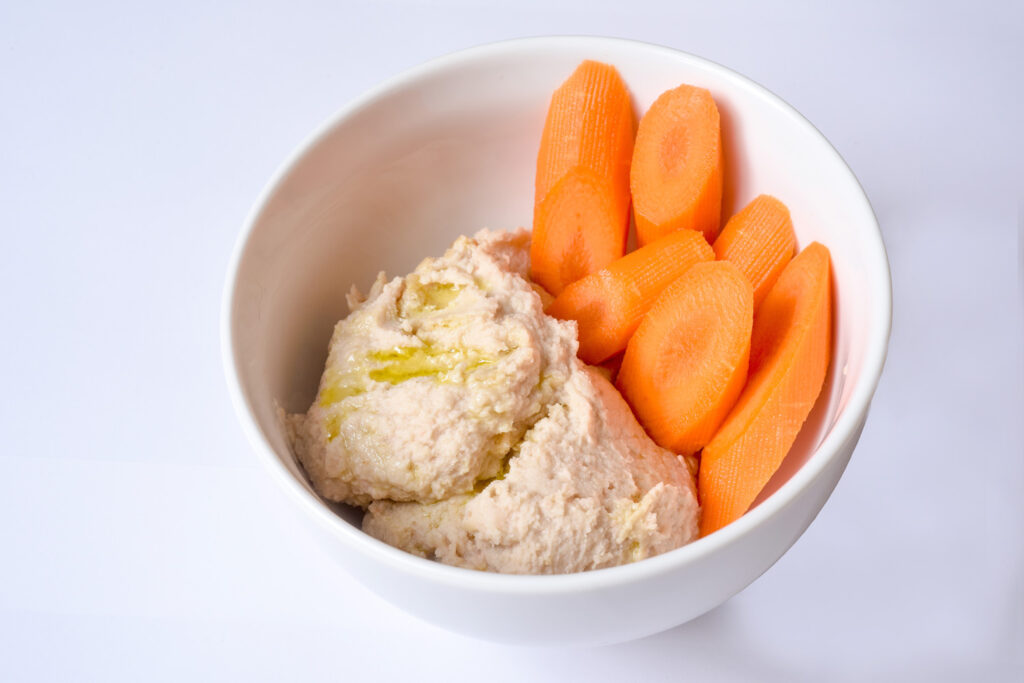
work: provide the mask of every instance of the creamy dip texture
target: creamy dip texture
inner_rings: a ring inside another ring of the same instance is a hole
[[[316,399],[306,413],[285,417],[294,450],[319,493],[326,498],[366,508],[364,531],[403,550],[453,565],[506,573],[566,573],[616,565],[663,553],[697,538],[698,508],[693,477],[683,459],[653,444],[618,393],[599,372],[578,361],[575,323],[559,321],[543,314],[545,292],[529,282],[529,232],[482,231],[471,238],[461,236],[441,258],[424,260],[409,276],[386,281],[382,273],[365,299],[355,292],[348,298],[352,313],[336,325]]]

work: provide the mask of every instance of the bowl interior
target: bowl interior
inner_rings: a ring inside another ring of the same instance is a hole
[[[425,256],[439,255],[455,237],[486,227],[530,226],[536,153],[550,95],[583,58],[597,59],[616,65],[631,90],[638,118],[661,92],[684,82],[710,89],[722,114],[726,172],[723,221],[759,193],[775,194],[789,206],[800,247],[817,240],[830,248],[834,270],[834,356],[824,392],[788,459],[761,498],[780,488],[809,458],[843,412],[863,378],[861,370],[882,323],[878,310],[888,310],[887,270],[874,218],[858,184],[835,151],[805,120],[760,87],[717,65],[671,50],[629,42],[579,38],[499,44],[449,56],[403,75],[346,109],[305,148],[271,186],[256,212],[240,254],[230,304],[231,347],[240,388],[258,427],[284,466],[315,496],[290,451],[277,416],[277,405],[290,412],[305,411],[314,396],[334,323],[346,314],[345,294],[353,284],[366,291],[380,269],[392,276],[406,274]],[[334,506],[349,522],[358,522],[354,511]]]

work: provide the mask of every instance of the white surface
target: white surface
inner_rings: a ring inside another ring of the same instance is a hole
[[[677,7],[677,3],[564,3],[522,1],[484,8],[469,2],[386,3],[278,9],[159,5],[146,11],[105,6],[0,8],[0,317],[0,434],[0,680],[356,679],[367,676],[507,680],[584,677],[594,680],[672,679],[689,675],[705,680],[1018,679],[1024,672],[1024,466],[1021,334],[1021,169],[1020,10],[1007,3],[939,11],[928,3],[876,9]],[[889,361],[859,448],[835,493],[809,531],[776,566],[730,603],[683,627],[634,643],[583,652],[505,648],[450,635],[403,615],[347,579],[291,522],[287,507],[249,451],[227,401],[216,342],[219,293],[230,247],[252,201],[286,153],[340,105],[386,76],[440,53],[496,39],[542,33],[606,33],[667,44],[723,63],[766,85],[813,120],[852,165],[873,203],[887,240],[894,278],[895,318]]]
[[[391,79],[343,111],[284,170],[257,205],[229,281],[223,328],[231,394],[251,443],[301,509],[307,525],[318,531],[328,553],[374,592],[427,621],[463,634],[506,643],[595,645],[627,641],[677,626],[725,602],[770,568],[809,525],[836,484],[854,449],[882,369],[891,321],[890,275],[878,225],[859,183],[831,146],[803,117],[753,83],[703,59],[644,43],[608,38],[556,37],[503,41],[457,53]],[[514,577],[455,569],[396,551],[355,530],[319,500],[297,465],[276,411],[279,403],[301,412],[313,401],[334,324],[344,313],[343,295],[354,283],[367,288],[380,269],[404,274],[427,254],[439,254],[458,234],[479,228],[530,224],[539,139],[552,92],[581,61],[590,58],[616,65],[639,111],[644,111],[663,92],[683,82],[709,87],[724,120],[726,215],[764,190],[786,198],[800,245],[816,240],[829,245],[836,290],[833,366],[817,408],[809,418],[764,503],[729,527],[674,552],[613,570],[554,577]]]

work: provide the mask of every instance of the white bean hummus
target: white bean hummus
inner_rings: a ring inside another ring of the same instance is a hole
[[[697,538],[699,509],[692,474],[683,459],[655,445],[637,423],[628,406],[602,374],[577,359],[576,325],[544,315],[544,291],[529,282],[529,232],[481,231],[471,238],[461,236],[441,258],[424,260],[410,275],[389,281],[381,274],[365,299],[354,290],[349,299],[351,314],[335,327],[318,393],[307,413],[285,417],[296,455],[322,497],[366,508],[362,529],[371,535],[411,553],[461,567],[508,573],[567,573],[624,564],[671,550]]]

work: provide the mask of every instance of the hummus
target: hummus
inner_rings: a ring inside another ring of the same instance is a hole
[[[543,292],[527,279],[529,233],[482,231],[472,238],[460,237],[442,258],[424,260],[409,276],[386,281],[382,273],[365,299],[354,291],[348,300],[353,312],[336,326],[316,399],[306,414],[285,417],[295,453],[323,497],[368,508],[362,526],[367,533],[406,551],[454,565],[509,573],[563,573],[611,566],[641,559],[681,546],[697,536],[698,508],[692,474],[683,459],[655,445],[640,427],[622,398],[603,376],[577,359],[576,323],[559,321],[543,314]]]

